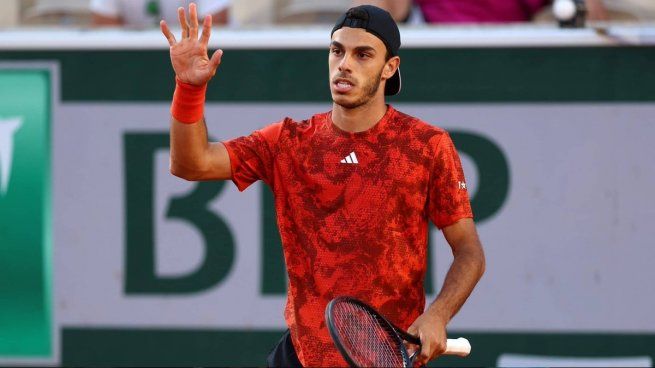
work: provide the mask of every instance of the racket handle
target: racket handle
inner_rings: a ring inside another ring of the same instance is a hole
[[[469,355],[471,351],[471,346],[469,342],[466,338],[461,337],[456,339],[447,339],[447,345],[446,350],[444,354],[450,355],[454,355],[464,357]]]

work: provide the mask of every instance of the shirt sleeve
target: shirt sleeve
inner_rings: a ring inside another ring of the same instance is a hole
[[[435,147],[429,185],[428,213],[431,219],[436,226],[441,229],[454,223],[463,218],[472,218],[473,216],[468,195],[466,183],[458,153],[449,135],[445,133],[432,139],[437,142]]]
[[[229,154],[232,176],[232,180],[240,191],[244,190],[253,183],[258,180],[262,180],[273,187],[273,178],[274,162],[278,147],[278,142],[283,126],[283,122],[279,122],[268,126],[260,130],[255,131],[251,134],[223,142]]]

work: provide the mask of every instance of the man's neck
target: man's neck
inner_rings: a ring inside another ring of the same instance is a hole
[[[345,108],[333,102],[332,119],[333,123],[342,130],[350,132],[360,132],[365,131],[371,128],[379,121],[380,121],[387,111],[387,106],[385,103],[384,98],[381,98],[356,108]]]

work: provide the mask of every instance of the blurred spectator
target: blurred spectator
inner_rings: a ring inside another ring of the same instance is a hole
[[[330,24],[334,23],[341,14],[350,7],[350,0],[274,0],[275,16],[275,22],[279,24],[313,24],[317,23]]]
[[[655,1],[651,0],[617,0],[607,5],[610,21],[618,18],[613,15],[616,14],[626,13],[636,18],[636,20],[643,21],[655,21]]]
[[[392,16],[394,20],[398,23],[407,23],[409,19],[412,14],[412,0],[353,0],[351,6],[356,6],[368,4],[376,6],[384,9],[388,11]]]
[[[7,1],[2,1],[0,4],[0,28],[5,27],[12,27],[17,25],[18,21],[19,8],[18,4],[18,0],[9,0]]]
[[[643,21],[651,21],[655,20],[655,0],[585,0],[588,11],[587,16],[587,20],[592,21],[638,22]],[[549,7],[535,16],[535,20],[539,22],[551,22],[555,21],[551,7]]]
[[[21,25],[35,26],[39,25],[58,26],[89,26],[91,17],[89,6],[89,0],[18,0],[20,16],[19,17]]]
[[[171,25],[176,25],[179,23],[177,13],[179,7],[187,7],[191,0],[91,0],[91,10],[93,13],[93,24],[99,26],[123,26],[139,28],[144,28],[157,26],[162,18]],[[206,15],[211,15],[213,19],[213,24],[227,24],[229,20],[229,14],[230,0],[196,0],[199,18],[203,18]]]
[[[430,23],[494,23],[523,22],[531,20],[533,16],[549,3],[549,0],[416,0],[423,14],[426,21]]]
[[[413,0],[357,0],[353,0],[353,6],[364,4],[372,4],[388,10],[397,22],[406,22],[412,18],[420,18],[428,23],[493,23],[522,22],[531,20],[532,16],[549,3],[552,0]],[[408,23],[417,23],[413,21]]]
[[[585,4],[587,9],[587,13],[586,18],[591,21],[602,20],[609,20],[608,12],[601,0],[585,0]]]
[[[233,0],[234,6],[247,9],[247,13],[254,13],[258,24],[271,22],[280,24],[299,23],[333,23],[340,14],[347,8],[364,4],[371,4],[388,10],[397,22],[408,24],[432,23],[504,23],[532,21],[536,19],[555,23],[550,4],[555,0]],[[588,10],[587,19],[591,21],[600,20],[620,21],[631,20],[646,21],[655,19],[655,0],[584,0]]]
[[[540,21],[553,21],[550,5],[553,0],[415,0],[420,7],[426,21],[430,23],[495,23],[524,22],[536,19]],[[587,20],[593,21],[614,20],[636,20],[641,17],[630,17],[629,13],[636,14],[645,14],[641,9],[655,6],[655,0],[584,0],[587,8]]]

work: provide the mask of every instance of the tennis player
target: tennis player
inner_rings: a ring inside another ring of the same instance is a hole
[[[208,142],[203,110],[207,83],[216,73],[224,51],[218,49],[209,59],[207,49],[211,28],[211,17],[204,18],[200,38],[196,4],[190,4],[188,21],[183,7],[178,10],[182,34],[178,41],[163,20],[160,26],[169,43],[171,61],[176,74],[176,86],[172,106],[170,170],[173,174],[188,180],[232,180],[241,192],[257,180],[262,180],[272,188],[289,279],[288,298],[284,315],[289,329],[268,356],[268,366],[338,366],[346,364],[331,341],[324,319],[325,306],[334,296],[353,296],[371,305],[395,324],[420,337],[423,346],[417,362],[423,364],[445,352],[446,326],[463,304],[484,272],[485,259],[475,226],[459,157],[448,132],[401,112],[385,103],[385,96],[398,94],[401,87],[399,47],[401,43],[398,27],[387,11],[368,5],[352,8],[342,15],[332,30],[328,61],[332,110],[301,121],[286,118],[249,135],[222,142]],[[438,296],[426,309],[423,281],[426,273],[427,232],[430,219],[441,229],[455,257]]]

